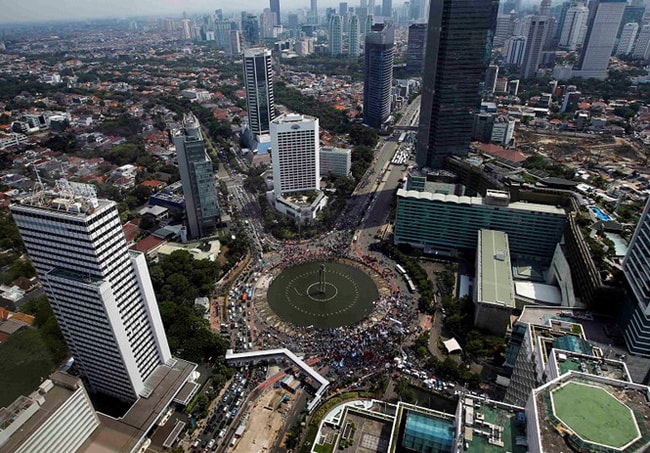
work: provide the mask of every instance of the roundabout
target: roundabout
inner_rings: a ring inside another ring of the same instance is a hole
[[[273,280],[268,287],[267,302],[272,311],[283,321],[300,327],[311,326],[318,328],[334,328],[357,323],[373,312],[373,303],[380,295],[375,283],[371,277],[359,268],[347,263],[328,261],[316,261],[297,265],[283,269]]]

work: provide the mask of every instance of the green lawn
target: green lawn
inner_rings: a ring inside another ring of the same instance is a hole
[[[11,336],[4,342],[0,344],[0,394],[0,407],[5,407],[15,400],[19,395],[27,395],[35,390],[42,381],[42,378],[46,378],[56,367],[48,349],[42,339],[39,330],[30,328],[24,328]]]
[[[593,442],[619,448],[625,445],[639,435],[631,412],[626,406],[613,397],[603,389],[588,385],[574,383],[570,383],[552,392],[552,397],[554,405],[555,414],[583,439]]]

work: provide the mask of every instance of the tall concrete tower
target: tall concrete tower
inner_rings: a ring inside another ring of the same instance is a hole
[[[363,123],[374,128],[380,128],[390,115],[394,49],[394,27],[390,24],[381,23],[373,25],[371,31],[365,36],[364,77],[364,90]]]
[[[91,391],[103,393],[130,402],[147,393],[146,381],[158,367],[172,359],[157,304],[144,255],[128,251],[119,215],[115,202],[96,198],[95,187],[61,180],[57,184],[57,190],[37,193],[11,206],[12,214],[77,367]]]

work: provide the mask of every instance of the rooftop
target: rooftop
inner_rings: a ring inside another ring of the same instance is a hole
[[[507,233],[483,229],[479,231],[477,266],[477,302],[495,304],[514,308],[515,303]]]
[[[574,449],[586,452],[607,451],[635,452],[646,451],[650,444],[650,407],[648,403],[648,388],[644,386],[572,372],[553,381],[534,391],[537,421],[539,427],[540,439],[545,451],[559,451],[567,449],[567,444]]]
[[[398,189],[397,193],[397,197],[419,199],[446,203],[463,204],[471,206],[488,206],[484,198],[480,197],[459,196],[453,195],[446,195],[438,193],[420,192],[413,190]],[[548,205],[534,203],[520,202],[512,202],[505,206],[507,209],[530,212],[551,214],[564,216],[566,213],[564,209],[559,207]]]
[[[522,409],[513,406],[466,396],[462,403],[464,414],[461,432],[468,447],[465,451],[469,453],[500,453],[504,452],[523,453],[527,452],[525,423],[521,415]]]

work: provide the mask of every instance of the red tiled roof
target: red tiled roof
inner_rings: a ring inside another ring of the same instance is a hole
[[[500,146],[492,144],[480,144],[476,147],[482,151],[492,156],[504,159],[513,162],[517,163],[525,161],[527,157],[522,153],[518,151],[514,150],[507,150]]]
[[[151,235],[139,241],[131,247],[131,249],[146,253],[151,250],[158,246],[164,242],[164,240],[155,237]]]

